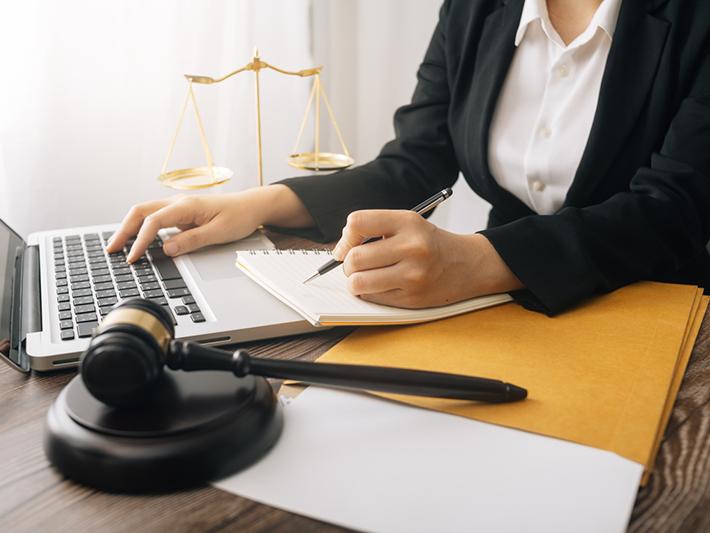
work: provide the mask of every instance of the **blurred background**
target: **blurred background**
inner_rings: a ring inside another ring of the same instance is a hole
[[[415,74],[436,23],[441,0],[212,0],[206,3],[184,0],[62,0],[24,0],[0,3],[0,217],[24,236],[36,230],[120,221],[131,204],[176,193],[157,182],[186,92],[185,73],[221,76],[249,62],[255,45],[265,61],[291,71],[324,64],[322,81],[349,149],[358,164],[375,157],[383,144],[393,137],[393,110],[409,101],[416,81]],[[216,164],[234,169],[235,177],[225,185],[203,191],[211,195],[257,185],[256,145],[253,74],[245,73],[217,86],[194,86]],[[310,80],[263,71],[261,78],[265,182],[300,174],[285,162],[294,145],[311,86]],[[484,226],[488,207],[460,180],[453,198],[432,217],[436,223],[456,232],[472,232]],[[205,164],[194,117],[188,112],[170,164],[171,169]],[[321,149],[338,151],[337,137],[323,112]],[[311,119],[300,150],[311,149]]]

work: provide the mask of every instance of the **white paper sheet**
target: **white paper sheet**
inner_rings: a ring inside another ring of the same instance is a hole
[[[264,459],[246,470],[216,483],[218,488],[276,507],[359,530],[386,532],[506,531],[525,532],[618,532],[625,531],[644,467],[607,451],[409,406],[361,394],[310,387],[286,407],[284,433],[274,449]]]

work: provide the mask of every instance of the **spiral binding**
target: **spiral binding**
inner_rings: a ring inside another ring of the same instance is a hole
[[[330,255],[332,251],[325,248],[320,248],[318,249],[276,249],[272,250],[264,249],[257,249],[245,250],[248,254],[253,256],[260,255],[299,255],[297,254],[306,255]]]

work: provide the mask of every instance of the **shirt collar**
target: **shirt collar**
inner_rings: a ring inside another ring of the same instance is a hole
[[[524,36],[529,25],[536,20],[540,20],[543,28],[548,37],[552,38],[549,33],[552,29],[552,25],[549,19],[546,0],[525,0],[521,17],[515,38],[515,47],[519,46]],[[613,39],[613,35],[615,30],[622,0],[603,0],[590,22],[588,27],[578,38],[578,39],[587,34],[596,31],[596,28],[600,28],[608,35],[609,39]]]

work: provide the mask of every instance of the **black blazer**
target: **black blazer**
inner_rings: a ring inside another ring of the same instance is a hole
[[[540,216],[495,182],[487,162],[489,130],[496,102],[515,50],[514,40],[524,0],[446,0],[440,12],[440,19],[418,73],[418,82],[411,103],[395,112],[395,137],[373,162],[334,175],[294,178],[283,181],[302,199],[318,226],[307,236],[325,241],[338,239],[350,211],[367,208],[408,208],[455,182],[460,171],[473,190],[492,204],[488,228],[482,232],[527,288],[515,296],[527,307],[555,314],[592,295],[607,292],[639,279],[698,284],[710,289],[710,257],[705,247],[710,237],[710,0],[623,0],[603,78],[597,109],[586,148],[563,206],[554,215]]]

